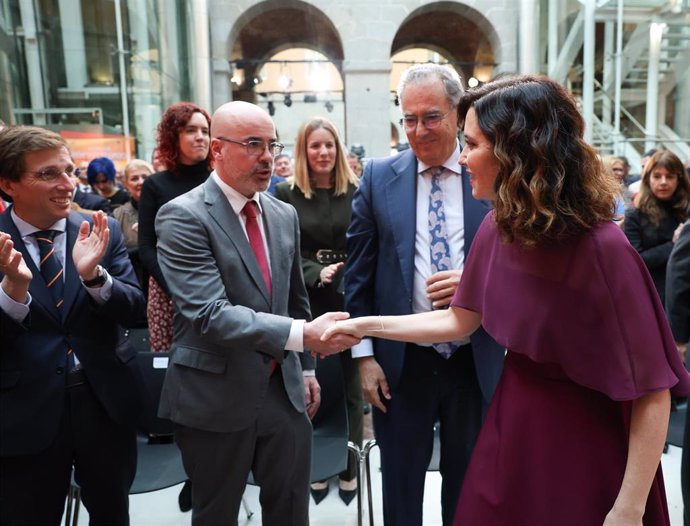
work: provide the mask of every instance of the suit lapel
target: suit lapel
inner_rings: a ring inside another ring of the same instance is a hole
[[[87,293],[83,290],[72,256],[72,250],[77,239],[79,228],[84,218],[74,213],[70,213],[67,219],[66,226],[66,230],[65,265],[65,290],[64,288],[65,299],[62,311],[63,313],[63,319],[66,319],[73,307],[76,300],[80,293]]]
[[[231,241],[241,258],[249,275],[270,307],[270,299],[261,271],[239,219],[227,199],[213,179],[209,178],[204,184],[205,201],[208,207],[209,214]]]
[[[23,259],[31,272],[33,277],[29,286],[29,292],[33,301],[37,302],[40,306],[54,318],[57,323],[61,323],[60,314],[56,306],[52,296],[38,268],[31,257],[19,232],[11,218],[9,210],[2,216],[4,224],[0,224],[0,230],[10,234],[14,244],[14,248],[22,253]]]
[[[271,199],[261,194],[260,199],[263,213],[262,216],[264,231],[266,232],[271,270],[272,292],[274,297],[288,297],[286,286],[289,281],[288,276],[283,276],[280,269],[279,258],[284,257],[286,253],[281,242],[287,235],[284,230],[285,224],[280,220],[279,211]]]
[[[415,241],[415,236],[409,234],[416,232],[416,221],[417,165],[416,158],[411,151],[402,155],[392,163],[392,167],[394,174],[385,184],[385,192],[390,224],[395,242],[395,247],[401,267],[403,281],[408,297],[412,297],[414,273]]]

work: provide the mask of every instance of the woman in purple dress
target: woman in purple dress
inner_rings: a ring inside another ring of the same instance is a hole
[[[322,336],[325,340],[337,332],[415,342],[448,341],[467,336],[480,326],[507,349],[505,365],[463,485],[454,522],[455,526],[668,526],[669,521],[660,463],[669,417],[670,391],[680,396],[690,392],[690,378],[680,360],[653,282],[642,260],[613,221],[616,183],[606,176],[594,150],[583,139],[584,123],[571,96],[558,84],[544,77],[519,76],[499,79],[464,94],[458,109],[466,141],[459,161],[471,179],[473,197],[492,200],[494,207],[477,232],[451,309],[407,316],[367,317],[339,322]]]

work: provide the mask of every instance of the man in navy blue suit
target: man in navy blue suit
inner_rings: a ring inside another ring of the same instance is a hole
[[[136,324],[144,315],[145,305],[117,223],[100,211],[88,216],[71,211],[74,167],[66,143],[58,134],[40,128],[19,126],[0,131],[0,189],[13,204],[0,215],[0,403],[0,524],[59,524],[73,467],[92,524],[129,524],[128,494],[136,469],[136,420],[140,406],[141,380],[136,365],[136,352],[125,340],[122,327]]]
[[[410,149],[392,157],[369,161],[353,201],[352,221],[348,233],[348,261],[345,276],[345,308],[354,317],[369,315],[401,315],[448,307],[460,279],[463,263],[477,228],[489,206],[472,198],[470,185],[457,162],[460,154],[456,108],[463,90],[456,72],[438,65],[426,64],[412,67],[403,74],[398,93]],[[481,425],[483,413],[493,393],[502,368],[504,352],[481,328],[466,342],[424,346],[367,338],[351,350],[357,359],[365,397],[373,406],[373,422],[382,464],[384,523],[389,526],[421,526],[425,475],[432,454],[434,423],[440,422],[442,492],[441,496],[443,523],[450,526],[468,462]],[[443,228],[437,224],[442,215]],[[446,265],[437,265],[445,257]]]

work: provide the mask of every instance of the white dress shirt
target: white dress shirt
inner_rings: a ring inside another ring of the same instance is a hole
[[[431,276],[430,248],[431,236],[428,223],[429,199],[431,191],[431,175],[423,173],[430,167],[418,159],[417,173],[416,218],[415,249],[412,306],[412,313],[427,312],[433,310],[432,303],[427,296],[426,280]],[[443,199],[452,269],[462,269],[464,262],[464,224],[463,187],[461,178],[461,169],[458,163],[460,152],[459,143],[456,142],[455,150],[443,164],[446,170],[439,180],[439,184],[443,193]],[[352,348],[353,359],[374,355],[371,339],[366,338]],[[431,346],[427,343],[421,346]]]

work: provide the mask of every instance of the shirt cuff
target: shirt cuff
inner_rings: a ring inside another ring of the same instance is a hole
[[[293,320],[291,326],[290,332],[285,346],[285,350],[299,352],[304,352],[303,334],[304,326],[306,320]]]
[[[20,303],[9,297],[0,285],[0,309],[5,312],[5,314],[17,323],[22,323],[29,314],[30,310],[29,306],[31,302],[31,295],[27,290],[27,299],[25,303]]]
[[[303,376],[306,377],[311,377],[315,376],[315,370],[311,369],[309,370],[303,370]]]
[[[98,305],[102,305],[106,303],[110,298],[112,294],[113,283],[113,279],[109,273],[103,267],[103,272],[106,276],[106,282],[100,287],[87,287],[82,284],[87,292],[91,297]]]
[[[352,358],[360,358],[372,356],[374,355],[373,346],[372,340],[368,338],[364,338],[359,343],[352,346],[351,351]]]

